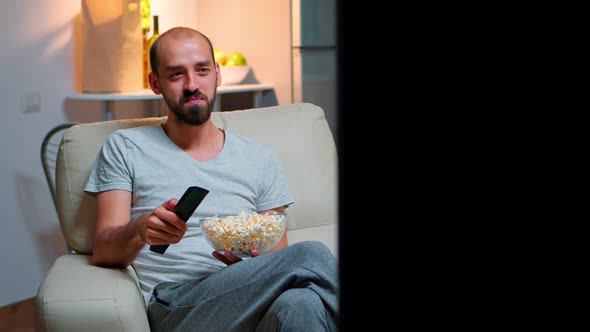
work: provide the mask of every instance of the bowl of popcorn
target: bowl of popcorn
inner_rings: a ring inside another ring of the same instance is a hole
[[[238,215],[226,216],[214,216],[206,218],[200,221],[200,226],[207,241],[214,249],[220,252],[230,251],[235,255],[241,257],[250,257],[251,250],[257,250],[260,255],[273,248],[279,241],[283,235],[286,229],[287,221],[286,215],[282,213],[264,214],[259,214],[255,212],[248,214],[243,212]]]

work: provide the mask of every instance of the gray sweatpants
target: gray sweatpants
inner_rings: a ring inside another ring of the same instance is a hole
[[[281,250],[242,261],[227,267],[202,280],[194,280],[172,283],[162,283],[157,286],[148,306],[149,321],[152,331],[205,331],[209,332],[222,331],[337,331],[339,305],[338,270],[336,259],[325,245],[319,242],[308,241],[293,244]]]

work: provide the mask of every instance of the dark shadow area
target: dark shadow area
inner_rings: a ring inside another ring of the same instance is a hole
[[[409,2],[383,13],[373,7],[365,9],[341,3],[340,58],[341,134],[339,144],[341,158],[340,257],[342,269],[342,331],[379,330],[380,325],[401,331],[449,330],[458,331],[496,331],[565,328],[581,323],[582,312],[575,299],[581,288],[578,258],[584,244],[582,186],[586,130],[583,115],[590,107],[590,52],[584,43],[590,24],[581,7],[539,3]],[[371,66],[377,54],[388,54],[388,66]],[[355,20],[364,15],[376,23],[360,27]],[[362,39],[349,39],[352,32],[361,34]]]
[[[63,254],[67,254],[67,247],[61,231],[57,215],[47,183],[42,183],[28,176],[21,175],[16,178],[16,183],[15,187],[19,189],[17,193],[18,207],[22,212],[24,220],[23,221],[30,236],[40,264],[41,275],[45,275],[56,259]],[[40,211],[53,211],[48,214],[40,213]],[[40,191],[36,188],[46,188]],[[39,161],[39,166],[41,170],[41,161]]]

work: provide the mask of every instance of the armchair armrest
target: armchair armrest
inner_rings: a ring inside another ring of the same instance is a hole
[[[67,254],[58,258],[39,287],[36,298],[36,331],[150,331],[143,296],[140,290],[135,272],[131,266],[124,269],[113,269],[97,267],[90,263],[91,256],[78,254]]]

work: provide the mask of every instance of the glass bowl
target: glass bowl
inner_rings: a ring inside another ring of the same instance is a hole
[[[273,248],[279,241],[285,232],[287,223],[287,219],[285,213],[265,214],[250,213],[252,214],[240,213],[239,215],[227,216],[218,216],[208,217],[200,221],[200,226],[207,241],[214,249],[220,252],[230,251],[235,255],[241,257],[250,257],[251,250],[258,250],[258,254],[262,254]]]

